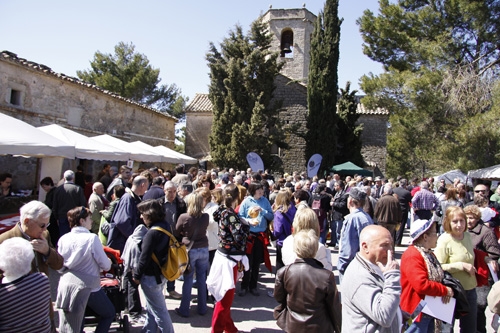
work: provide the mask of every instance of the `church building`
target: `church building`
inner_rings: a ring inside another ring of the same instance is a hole
[[[301,171],[306,170],[306,161],[304,155],[306,141],[299,135],[306,131],[307,99],[307,84],[309,69],[311,41],[316,16],[304,7],[297,9],[270,9],[263,15],[262,19],[269,24],[270,32],[273,37],[271,51],[280,53],[279,61],[284,62],[283,70],[275,79],[276,89],[274,93],[274,98],[283,101],[279,116],[285,126],[298,125],[298,133],[291,133],[287,135],[286,141],[290,149],[276,149],[273,153],[280,159],[286,172]],[[212,104],[206,93],[198,93],[186,108],[186,154],[199,159],[209,159],[210,152],[209,137],[213,120]],[[382,109],[368,110],[359,102],[356,110],[360,115],[358,122],[364,125],[362,136],[362,155],[368,168],[378,168],[381,172],[385,172],[386,141],[388,117],[388,112]],[[339,83],[340,87],[345,83]]]

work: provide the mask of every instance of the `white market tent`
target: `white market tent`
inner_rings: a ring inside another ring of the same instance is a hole
[[[178,158],[178,162],[176,163],[191,164],[197,164],[198,160],[189,156],[183,154],[161,145],[159,146],[154,147],[155,151],[156,151],[165,155],[170,155],[174,156]]]
[[[162,156],[154,152],[145,150],[138,147],[127,142],[116,138],[106,134],[93,137],[90,138],[102,143],[115,147],[123,151],[127,151],[131,154],[129,156],[131,160],[139,161],[144,162],[162,162]]]
[[[468,178],[477,178],[487,180],[500,180],[500,165],[496,165],[489,167],[480,169],[472,170],[468,172]]]
[[[27,156],[36,157],[62,157],[71,159],[75,159],[75,147],[60,140],[42,131],[27,123],[4,114],[0,113],[0,122],[2,125],[2,129],[0,132],[0,154],[4,155],[6,154]]]
[[[154,147],[147,144],[141,141],[134,141],[136,142],[131,142],[131,144],[143,150],[152,152],[158,154],[162,156],[162,162],[170,163],[177,164],[175,163],[180,163],[178,157],[176,157],[171,154],[164,154],[160,151],[157,151]]]
[[[459,178],[461,183],[465,184],[467,180],[467,175],[457,168],[456,170],[452,170],[440,175],[439,175],[433,178],[435,178],[435,183],[439,185],[440,179],[444,179],[446,184],[453,184],[455,178]],[[472,185],[469,178],[468,183],[468,185]]]
[[[86,136],[66,128],[60,126],[56,124],[46,126],[38,127],[38,129],[66,143],[75,147],[76,153],[76,157],[82,159],[100,160],[109,161],[127,161],[130,157],[130,153],[120,149],[92,139]]]

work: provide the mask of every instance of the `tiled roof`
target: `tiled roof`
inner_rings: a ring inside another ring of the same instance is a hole
[[[212,112],[212,107],[213,109],[212,103],[208,97],[208,94],[203,94],[197,93],[194,98],[187,106],[185,110],[187,112]]]
[[[187,112],[212,112],[212,104],[208,97],[208,94],[197,93],[192,101],[188,105],[185,110]],[[363,104],[359,103],[357,105],[357,113],[365,115],[387,115],[390,113],[385,109],[381,108],[377,108],[373,110],[366,109]],[[359,99],[363,96],[359,96]]]
[[[78,84],[85,87],[90,88],[105,94],[109,96],[144,109],[150,110],[170,118],[177,120],[176,118],[146,105],[138,103],[130,99],[121,96],[113,92],[109,91],[87,82],[82,81],[78,78],[73,77],[60,73],[56,73],[49,67],[45,65],[36,63],[19,57],[15,53],[8,51],[2,51],[0,54],[0,60],[14,62],[21,65],[40,72],[59,78],[59,79]]]

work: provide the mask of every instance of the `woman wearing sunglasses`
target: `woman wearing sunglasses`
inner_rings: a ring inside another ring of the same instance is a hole
[[[115,315],[115,308],[100,286],[100,270],[110,270],[111,262],[105,253],[97,235],[90,232],[92,221],[90,210],[84,207],[78,207],[69,211],[67,215],[71,231],[60,238],[58,244],[58,250],[64,259],[64,267],[59,271],[63,274],[59,283],[56,302],[56,307],[61,309],[59,331],[64,332],[71,332],[80,333],[83,329],[84,312],[87,306],[95,312],[100,319],[95,332],[108,332]]]

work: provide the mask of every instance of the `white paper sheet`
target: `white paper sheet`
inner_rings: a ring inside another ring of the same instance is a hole
[[[492,262],[488,262],[488,264],[487,265],[490,271],[492,277],[495,283],[496,282],[498,281],[498,277],[496,272],[494,270]]]
[[[422,310],[422,312],[427,314],[433,317],[451,324],[453,319],[453,314],[455,309],[456,299],[452,297],[449,303],[444,304],[441,297],[426,296],[424,300],[427,304]]]

